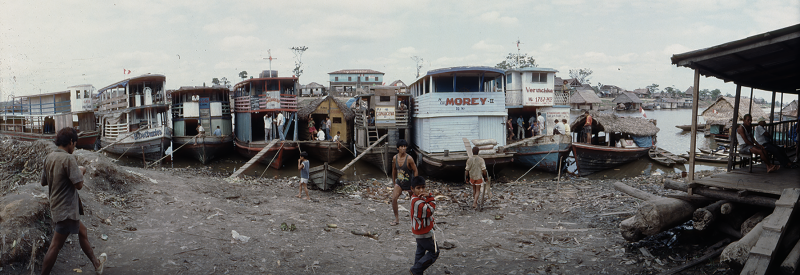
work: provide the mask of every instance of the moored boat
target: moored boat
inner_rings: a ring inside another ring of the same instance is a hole
[[[204,164],[221,155],[231,151],[233,138],[232,131],[231,108],[229,97],[230,90],[223,86],[215,85],[211,87],[201,86],[183,87],[170,93],[172,108],[173,147],[177,154],[187,155],[198,160]],[[200,135],[197,129],[200,124],[204,130],[204,135]],[[214,134],[218,128],[220,136]]]
[[[344,156],[349,154],[352,137],[352,126],[354,115],[353,111],[345,105],[345,103],[332,96],[324,96],[309,102],[297,111],[300,120],[298,134],[301,140],[309,140],[306,142],[302,143],[301,149],[308,152],[310,156],[322,162],[332,163]],[[326,118],[330,118],[331,122],[331,128],[329,131],[329,136],[323,141],[317,140],[315,133],[310,132],[309,122],[313,124],[314,130],[321,131],[321,126],[326,123]],[[333,142],[332,139],[338,132],[340,136],[338,142]]]
[[[267,151],[259,161],[275,169],[280,169],[287,159],[295,159],[299,154],[297,144],[290,141],[298,139],[297,112],[297,95],[298,78],[294,76],[288,77],[278,77],[275,71],[265,71],[260,74],[258,78],[251,78],[238,83],[233,87],[234,99],[234,140],[235,150],[243,156],[250,158],[255,156],[274,139],[279,139],[277,120],[280,114],[284,117],[283,132],[286,142],[278,142]],[[272,134],[266,138],[265,121],[265,115],[272,120]]]
[[[692,127],[692,125],[676,125],[675,127],[680,129],[684,131],[691,131]],[[701,128],[702,129],[703,129],[707,126],[704,124],[698,124],[696,128],[697,128],[699,132]]]
[[[505,119],[507,115],[504,102],[505,98],[503,91],[504,71],[491,67],[452,67],[428,71],[408,87],[414,97],[413,106],[413,147],[416,152],[418,167],[428,176],[451,178],[462,178],[468,157],[467,150],[473,146],[465,143],[464,138],[479,143],[484,146],[494,144],[491,149],[484,149],[480,156],[484,159],[490,174],[498,172],[513,161],[513,154],[499,150],[506,142],[506,134]]]
[[[514,163],[521,166],[554,173],[558,173],[558,168],[567,169],[565,163],[570,151],[571,136],[564,133],[554,134],[555,121],[570,120],[569,99],[569,92],[556,88],[556,84],[562,87],[560,83],[555,83],[555,74],[558,70],[547,68],[526,67],[528,68],[510,69],[505,71],[506,82],[505,93],[506,108],[512,123],[516,125],[514,136],[518,141],[505,146],[505,151],[514,154]],[[540,135],[533,138],[527,129],[530,125],[531,118],[537,118],[540,114],[544,121],[537,122],[541,125]],[[519,127],[523,128],[521,134]]]
[[[627,117],[619,117],[613,114],[599,113],[591,113],[592,118],[592,134],[598,137],[591,140],[593,144],[581,143],[572,143],[573,154],[576,160],[577,171],[580,176],[588,175],[634,161],[646,155],[655,142],[654,138],[659,130],[652,121],[641,118]],[[587,119],[586,115],[580,115],[572,125],[572,129],[577,129],[585,124]],[[606,136],[599,136],[602,131]],[[578,135],[586,135],[581,131]]]
[[[355,96],[350,102],[349,107],[354,110],[355,117],[353,126],[355,154],[359,154],[377,142],[378,138],[384,135],[388,135],[382,144],[376,145],[362,157],[388,175],[391,175],[391,159],[398,153],[396,144],[398,140],[403,139],[411,144],[413,139],[409,130],[411,129],[410,120],[411,94],[405,92],[404,87],[394,86],[371,86],[368,93]]]
[[[54,140],[58,131],[66,127],[74,127],[78,133],[77,147],[87,149],[94,149],[99,133],[96,128],[96,123],[91,96],[94,91],[94,86],[86,84],[69,87],[66,91],[35,95],[12,97],[0,112],[0,134],[19,140],[33,141],[39,139]]]
[[[101,129],[100,144],[105,150],[112,153],[151,160],[161,158],[168,147],[171,140],[172,130],[168,125],[169,121],[169,105],[165,89],[166,76],[157,74],[148,74],[126,79],[107,86],[99,90],[97,96],[99,103],[96,115],[98,115]]]

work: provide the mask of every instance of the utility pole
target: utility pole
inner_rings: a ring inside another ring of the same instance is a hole
[[[419,78],[420,74],[420,70],[422,66],[423,60],[424,59],[418,56],[412,56],[411,59],[415,61],[416,65],[416,77]]]
[[[271,63],[273,59],[278,59],[271,56],[271,49],[268,49],[268,53],[269,57],[267,58],[262,58],[266,60],[268,59],[269,61],[269,77],[271,78],[272,76]]]

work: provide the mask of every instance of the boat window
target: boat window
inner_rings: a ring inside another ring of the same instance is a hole
[[[80,99],[80,93],[81,95],[80,91],[81,90],[76,90],[76,99]]]
[[[84,98],[89,98],[89,94],[88,90],[84,90]]]
[[[390,100],[390,96],[380,96],[379,101],[382,102],[389,102]]]
[[[547,73],[532,73],[532,82],[546,83],[547,81]]]
[[[511,75],[510,75],[506,77],[507,79],[507,83],[510,83],[508,84],[512,83],[513,76]]]
[[[352,77],[348,77],[348,81],[352,81]]]
[[[333,117],[332,119],[332,123],[336,123],[338,124],[342,123],[342,118],[338,117]]]

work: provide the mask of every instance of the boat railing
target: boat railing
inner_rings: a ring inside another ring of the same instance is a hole
[[[103,130],[104,132],[104,136],[107,138],[112,139],[116,139],[120,134],[127,133],[128,131],[128,127],[127,123],[119,123],[117,124],[106,124]]]
[[[399,110],[395,112],[395,125],[398,127],[408,127],[408,123],[410,116],[410,114],[408,110]]]
[[[289,94],[280,94],[280,100],[278,108],[267,108],[268,98],[266,94],[258,95],[251,96],[249,95],[234,97],[234,104],[233,102],[235,112],[245,112],[257,110],[274,109],[297,109],[297,96]]]
[[[523,101],[522,100],[522,90],[507,90],[505,96],[505,102],[506,106],[521,106]]]
[[[127,108],[127,96],[124,94],[118,96],[112,97],[106,99],[101,102],[98,108],[98,111],[109,111]]]
[[[792,126],[795,124],[795,121],[783,121],[779,122],[771,123],[766,125],[766,130],[772,134],[772,144],[779,146],[787,147],[791,147],[797,145],[797,142],[795,141],[797,134]]]
[[[570,97],[569,92],[557,91],[555,92],[554,93],[554,105],[568,105],[570,104],[569,99]]]
[[[69,113],[71,109],[70,100],[64,101],[41,103],[33,103],[27,100],[22,102],[16,102],[7,107],[9,111],[8,114],[13,115],[45,115],[63,113]]]

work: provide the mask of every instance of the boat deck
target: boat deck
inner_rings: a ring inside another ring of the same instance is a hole
[[[739,168],[732,171],[694,180],[693,183],[706,186],[754,192],[777,195],[781,195],[782,191],[787,188],[800,188],[800,169],[794,169],[782,168],[778,171],[767,174],[765,165],[761,164],[753,167],[751,174],[748,167]]]

